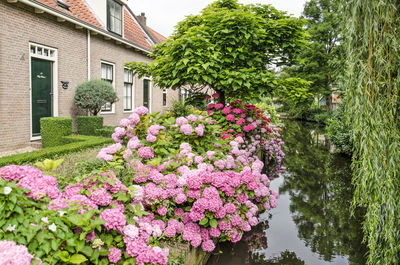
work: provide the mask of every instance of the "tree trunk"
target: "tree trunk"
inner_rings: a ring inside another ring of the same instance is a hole
[[[332,111],[333,109],[332,98],[332,94],[330,93],[325,95],[326,101],[326,107],[327,111]]]

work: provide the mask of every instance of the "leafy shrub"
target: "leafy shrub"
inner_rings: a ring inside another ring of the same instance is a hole
[[[112,142],[111,138],[98,137],[90,136],[75,136],[71,136],[63,137],[63,142],[70,142],[67,144],[53,147],[45,148],[31,152],[17,154],[0,158],[0,166],[10,165],[11,164],[20,165],[34,161],[54,158],[60,155],[80,151],[89,148],[106,144]]]
[[[111,137],[111,136],[114,131],[115,127],[113,126],[105,126],[103,127],[95,130],[95,135],[105,137]]]
[[[42,145],[44,148],[49,147],[57,146],[63,144],[62,137],[72,134],[72,119],[63,117],[46,117],[40,119],[41,133]]]
[[[76,119],[77,129],[77,133],[81,135],[96,135],[96,130],[99,129],[103,128],[103,117],[93,116],[78,116]]]
[[[167,110],[168,115],[174,117],[188,116],[189,114],[194,113],[194,109],[189,105],[187,105],[184,103],[186,102],[173,100],[171,107]]]
[[[349,125],[346,123],[344,113],[344,104],[340,104],[338,108],[333,112],[332,116],[328,119],[327,126],[327,132],[326,136],[335,146],[337,152],[344,153],[350,155],[352,154],[353,146],[351,139],[352,132]]]
[[[117,101],[117,96],[112,85],[108,82],[103,80],[91,80],[85,82],[78,85],[75,92],[74,100],[76,105],[81,108],[90,111],[95,117],[99,113],[102,107],[107,103],[113,103]]]
[[[275,107],[270,104],[265,103],[261,102],[262,103],[256,103],[255,106],[264,111],[267,115],[267,116],[270,120],[272,124],[278,124],[279,122],[279,118]]]

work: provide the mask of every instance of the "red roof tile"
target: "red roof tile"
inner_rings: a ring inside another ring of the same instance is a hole
[[[55,0],[36,0],[48,6],[56,9],[63,12],[92,25],[96,27],[101,28],[103,29],[102,25],[101,25],[87,6],[87,5],[80,0],[64,0],[66,3],[70,5],[69,10],[66,9],[61,7],[57,4]]]
[[[147,28],[146,26],[147,30],[151,31],[150,32],[158,41],[160,43],[164,42],[164,41],[168,39],[162,35],[151,28],[147,26]]]
[[[124,38],[131,42],[137,43],[139,45],[147,49],[151,50],[151,47],[149,43],[146,39],[147,37],[143,30],[142,30],[138,24],[132,17],[125,8],[124,11]]]

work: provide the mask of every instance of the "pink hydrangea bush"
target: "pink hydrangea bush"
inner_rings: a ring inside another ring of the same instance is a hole
[[[278,159],[284,156],[280,149],[282,144],[276,131],[258,122],[245,119],[240,130],[234,126],[228,129],[216,119],[218,111],[227,116],[232,114],[235,120],[247,113],[231,106],[216,105],[213,116],[191,114],[187,117],[169,118],[158,118],[143,107],[137,109],[115,129],[113,136],[115,143],[99,152],[98,158],[108,161],[108,169],[81,177],[60,191],[56,179],[30,167],[9,166],[0,169],[0,177],[7,181],[12,181],[29,191],[28,196],[46,203],[49,197],[48,209],[65,214],[62,218],[74,235],[74,240],[83,240],[85,244],[96,251],[101,251],[110,263],[130,262],[138,264],[168,264],[169,248],[160,248],[157,243],[161,240],[183,240],[208,252],[214,251],[217,241],[228,240],[235,242],[241,241],[244,232],[249,231],[259,223],[257,218],[259,214],[276,206],[278,193],[269,189],[270,178],[275,177],[281,166]],[[264,162],[256,155],[261,148],[267,149],[271,157],[266,157],[266,162],[272,165],[273,171],[263,172]],[[242,127],[253,124],[254,128],[246,132]]]
[[[43,263],[38,259],[34,258],[34,256],[29,253],[27,248],[25,246],[21,245],[17,245],[15,242],[11,241],[0,241],[0,265],[30,265],[33,261],[37,260],[38,262],[36,264],[40,265]]]
[[[148,223],[163,222],[158,231],[153,233],[173,239],[178,237],[191,243],[192,247],[201,247],[205,251],[213,251],[218,240],[229,240],[236,243],[241,239],[244,232],[251,230],[251,227],[258,224],[258,215],[265,210],[276,207],[277,193],[269,190],[270,179],[280,171],[283,154],[279,147],[284,143],[277,137],[276,131],[268,127],[269,120],[252,107],[248,107],[247,111],[229,106],[211,106],[225,115],[232,115],[234,119],[251,113],[260,119],[252,121],[245,119],[241,130],[233,126],[227,131],[231,134],[227,138],[215,118],[192,114],[187,117],[170,118],[166,120],[158,120],[145,115],[140,115],[140,120],[136,117],[126,126],[121,128],[115,141],[123,146],[121,151],[113,154],[113,161],[124,159],[126,171],[124,177],[132,176],[130,179],[140,191],[140,196],[135,199],[150,215],[145,219]],[[258,150],[267,147],[271,149],[270,154],[279,159],[279,164],[267,157],[269,163],[275,163],[275,171],[269,175],[261,173],[265,164],[257,157]],[[158,139],[149,141],[149,135],[153,128],[163,128],[155,133]],[[154,156],[144,156],[139,150],[145,148],[151,149]],[[123,155],[128,151],[132,154],[129,158]],[[270,148],[270,143],[277,143],[274,147]]]

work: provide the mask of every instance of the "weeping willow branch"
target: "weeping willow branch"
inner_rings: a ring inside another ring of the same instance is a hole
[[[398,264],[400,257],[400,227],[399,223],[400,213],[400,147],[399,106],[400,84],[400,15],[400,0],[350,0],[345,2],[347,7],[346,14],[347,20],[346,31],[347,71],[344,85],[347,91],[346,96],[346,114],[352,127],[355,150],[353,158],[353,181],[356,186],[354,201],[356,206],[366,207],[367,211],[363,226],[367,243],[370,251],[367,264],[380,265]]]

